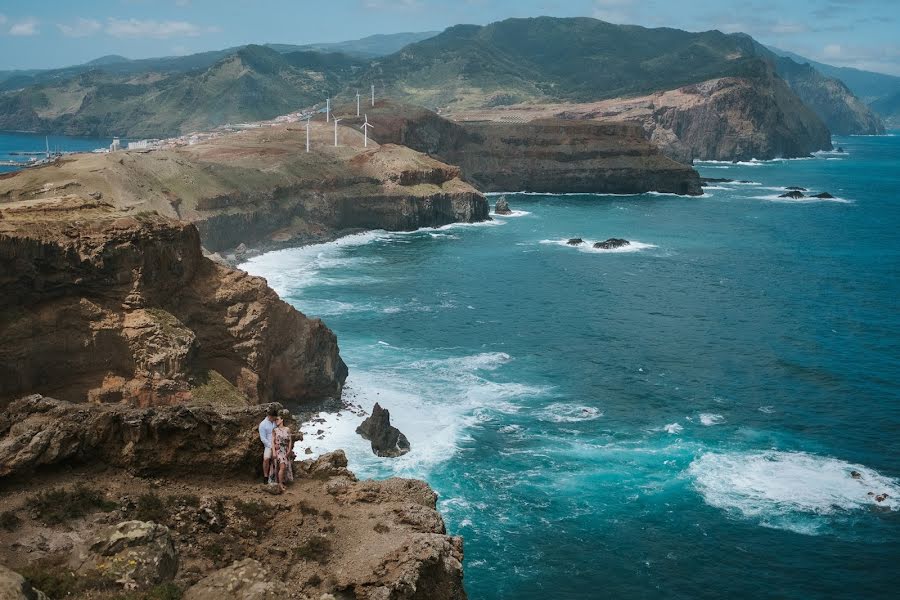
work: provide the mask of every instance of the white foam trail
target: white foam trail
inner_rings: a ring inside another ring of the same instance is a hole
[[[519,210],[511,210],[511,214],[501,214],[493,213],[492,216],[499,218],[510,218],[521,217],[526,216],[532,214],[531,212]]]
[[[763,406],[758,408],[759,412],[761,412],[765,414],[771,414],[775,412],[775,407],[770,405],[768,406]]]
[[[793,198],[784,198],[777,194],[771,194],[773,195],[757,196],[752,196],[753,199],[765,200],[773,202],[802,204],[826,202],[846,204],[850,204],[854,201],[838,197],[830,198],[821,198],[807,197],[795,199]]]
[[[708,164],[713,165],[726,164],[730,165],[753,166],[759,166],[784,162],[797,161],[814,160],[814,157],[810,156],[808,157],[787,158],[761,159],[753,158],[749,160],[743,161],[706,160],[695,160],[693,164],[699,164],[704,165]]]
[[[721,424],[725,422],[725,417],[719,414],[709,413],[701,413],[699,416],[701,423],[705,426],[711,426]]]
[[[722,186],[712,185],[704,185],[702,187],[704,191],[711,190],[729,190],[732,188]]]
[[[672,423],[664,426],[664,431],[670,434],[678,434],[683,431],[683,427],[678,423]]]
[[[540,420],[558,423],[571,423],[585,421],[592,421],[603,417],[604,413],[595,407],[581,406],[564,403],[553,403],[543,408],[539,413],[538,417]]]
[[[593,248],[594,240],[584,239],[583,243],[576,246],[568,245],[568,239],[554,240],[545,239],[540,241],[541,244],[557,245],[578,250],[582,252],[607,254],[610,253],[628,253],[637,252],[647,249],[657,248],[656,245],[640,242],[635,240],[631,240],[629,245],[618,248],[609,249]]]
[[[765,451],[745,453],[707,453],[694,460],[686,472],[707,504],[749,519],[757,520],[760,525],[816,535],[835,518],[848,511],[879,507],[895,511],[900,509],[900,488],[897,481],[864,466],[802,452]],[[888,497],[878,503],[876,496],[887,493]],[[851,474],[854,470],[861,475],[857,480]]]
[[[483,194],[486,196],[499,196],[503,195],[514,196],[529,196],[552,197],[579,196],[602,197],[635,197],[645,195],[667,196],[680,197],[691,197],[695,198],[698,196],[689,196],[671,193],[651,191],[638,193],[601,193],[581,192],[559,193],[537,192],[520,191],[516,192],[491,192]]]

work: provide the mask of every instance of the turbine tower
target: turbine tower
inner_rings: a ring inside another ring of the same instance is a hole
[[[326,123],[329,122],[330,116],[329,118],[330,110],[330,98],[326,98]]]
[[[309,153],[310,151],[310,121],[313,115],[309,115],[306,120],[306,152]]]
[[[371,86],[371,104],[373,108],[375,105],[375,86],[373,83]]]
[[[334,123],[334,146],[337,147],[338,145],[338,124],[341,119],[335,118],[333,119]]]
[[[367,117],[367,115],[365,115],[365,121],[361,128],[364,132],[364,147],[367,147],[368,138],[367,134],[368,130],[368,128],[373,128],[374,126],[369,123]]]
[[[360,100],[361,96],[358,90],[356,94],[357,104],[357,110],[356,117],[360,116]]]

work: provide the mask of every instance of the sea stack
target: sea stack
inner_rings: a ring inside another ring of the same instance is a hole
[[[500,215],[508,215],[512,214],[512,210],[510,208],[507,200],[505,196],[503,196],[495,203],[494,213]]]
[[[371,416],[365,419],[356,430],[359,435],[370,441],[373,453],[381,457],[398,457],[410,451],[410,444],[405,435],[395,427],[391,425],[389,411],[376,403],[373,408]]]
[[[627,240],[619,238],[610,238],[604,241],[595,243],[592,248],[599,249],[604,249],[608,250],[615,249],[630,245],[630,242]]]

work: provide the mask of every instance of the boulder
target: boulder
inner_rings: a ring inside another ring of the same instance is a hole
[[[298,476],[325,479],[333,477],[344,477],[355,481],[357,477],[347,468],[348,462],[346,456],[343,450],[340,449],[324,454],[315,459],[310,459],[297,463],[295,471]]]
[[[584,242],[582,238],[572,238],[567,241],[567,245],[576,246],[581,244],[584,243]]]
[[[844,148],[839,146],[836,151],[838,153],[843,153],[846,151],[843,149]]]
[[[126,521],[100,531],[92,542],[85,558],[77,569],[80,574],[102,574],[130,589],[142,589],[173,580],[178,568],[178,559],[169,529],[157,523],[140,521]]]
[[[630,245],[630,242],[627,240],[619,238],[610,238],[604,241],[595,243],[592,248],[599,249],[614,249]]]
[[[48,600],[48,597],[42,592],[33,588],[22,576],[0,564],[0,599],[5,600]]]
[[[370,416],[361,423],[356,432],[371,442],[372,451],[378,456],[385,457],[398,457],[410,451],[410,445],[405,435],[391,425],[389,411],[376,403]]]
[[[507,200],[505,196],[503,196],[496,202],[494,212],[499,215],[507,215],[512,214],[512,210],[510,208]]]
[[[810,197],[821,199],[832,199],[835,197],[834,196],[827,192],[821,192],[823,193],[816,194]]]
[[[780,195],[779,194],[779,198],[801,199],[805,197],[803,193],[797,190],[793,190]]]
[[[230,566],[215,571],[188,589],[183,596],[183,600],[222,600],[226,598],[238,598],[242,600],[272,600],[283,595],[278,593],[278,587],[272,576],[261,563],[254,559],[248,558],[235,562]]]

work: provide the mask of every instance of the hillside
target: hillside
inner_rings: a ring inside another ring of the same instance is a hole
[[[16,92],[0,96],[0,129],[62,132],[74,135],[145,137],[172,136],[229,123],[266,119],[321,101],[332,90],[339,88],[361,66],[360,62],[344,55],[305,51],[283,54],[261,46],[247,46],[225,56],[206,69],[170,74],[153,71],[138,74],[119,74],[105,70],[93,70],[59,82],[41,84]]]
[[[888,96],[880,99],[870,104],[871,108],[883,116],[888,127],[895,129],[900,128],[900,92]]]

